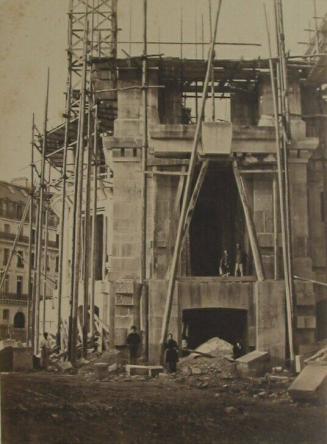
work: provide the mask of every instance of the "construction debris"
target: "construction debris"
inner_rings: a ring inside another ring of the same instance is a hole
[[[291,385],[288,391],[292,399],[296,401],[327,401],[327,365],[316,364],[312,364],[305,367],[301,373],[297,377]]]
[[[12,340],[5,340],[1,341],[0,350],[0,371],[29,371],[33,369],[33,359],[32,348],[24,347],[21,342],[16,341]]]
[[[270,358],[268,353],[255,350],[237,359],[236,362],[237,370],[241,376],[261,376],[265,375],[270,368]]]
[[[154,377],[163,372],[163,367],[161,366],[140,365],[139,365],[126,365],[126,372],[128,376],[131,376],[132,372],[134,375],[146,375],[150,377]]]
[[[193,353],[186,357],[181,359],[179,363],[179,369],[184,376],[192,377],[201,375],[207,378],[207,386],[210,384],[217,383],[217,380],[223,378],[232,378],[237,376],[236,370],[236,366],[232,358],[233,354],[233,346],[220,338],[214,337],[209,340],[198,347]]]
[[[319,363],[323,363],[323,362],[327,363],[327,347],[324,347],[312,356],[304,361],[305,364]]]

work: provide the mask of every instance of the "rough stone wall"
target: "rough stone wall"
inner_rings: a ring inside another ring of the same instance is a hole
[[[215,278],[187,278],[176,281],[176,284],[169,329],[177,340],[181,342],[182,318],[182,313],[184,309],[200,308],[222,308],[247,310],[248,314],[247,319],[248,328],[247,341],[249,346],[255,346],[255,320],[253,292],[253,282],[242,283],[240,282],[222,282]],[[157,280],[153,279],[149,281],[149,346],[150,360],[154,362],[158,362],[160,354],[160,339],[166,296],[167,286],[167,280]]]
[[[285,346],[286,342],[285,317],[285,302],[284,281],[267,281],[261,282],[256,282],[255,287],[256,321],[256,350],[269,351],[273,364],[283,364],[285,360],[286,354]]]
[[[165,278],[171,261],[176,237],[176,232],[178,220],[178,213],[175,209],[175,197],[179,178],[175,176],[156,176],[156,182],[157,190],[155,198],[154,231],[154,250],[153,277],[161,279]]]
[[[261,254],[266,278],[272,278],[274,275],[274,253],[273,249],[274,235],[273,210],[272,177],[261,177],[263,176],[253,178],[253,217],[257,233],[258,242]]]

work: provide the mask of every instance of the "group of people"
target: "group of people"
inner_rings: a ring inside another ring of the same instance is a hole
[[[179,350],[177,342],[174,340],[173,335],[169,332],[166,343],[164,344],[165,350],[165,355],[164,360],[166,365],[169,372],[176,372],[177,368],[177,364],[179,356]],[[132,326],[131,331],[127,337],[126,341],[129,351],[129,362],[132,366],[136,364],[140,346],[141,344],[141,336],[137,331],[136,326]]]
[[[179,359],[179,354],[185,357],[188,352],[188,346],[187,341],[184,337],[182,340],[182,345],[180,351],[176,341],[173,337],[173,333],[168,333],[167,340],[164,345],[165,352],[164,355],[164,359],[168,372],[175,373],[177,369],[177,363]],[[136,364],[140,349],[141,341],[141,335],[137,332],[137,328],[133,324],[131,331],[127,337],[126,341],[129,351],[129,362],[132,366]],[[41,355],[41,367],[47,370],[49,362],[49,356],[51,349],[51,342],[48,333],[44,331],[43,337],[40,343]],[[237,341],[234,346],[233,350],[235,359],[243,354],[243,347],[240,341]]]
[[[169,373],[175,373],[177,370],[177,364],[180,355],[185,356],[191,352],[188,348],[187,338],[182,339],[181,349],[180,350],[177,342],[173,337],[172,333],[169,333],[166,341],[164,345],[165,352],[164,355],[164,362]],[[141,336],[137,331],[136,326],[132,326],[131,331],[127,337],[126,343],[127,343],[129,350],[129,362],[131,365],[135,365],[139,354],[139,350],[141,343]],[[241,340],[236,340],[233,345],[233,355],[234,359],[238,358],[244,354],[244,348]]]
[[[235,253],[234,276],[244,276],[244,261],[245,255],[241,248],[240,244],[238,243],[236,244]],[[225,249],[219,263],[219,275],[225,277],[231,276],[232,271],[231,260],[227,249]]]

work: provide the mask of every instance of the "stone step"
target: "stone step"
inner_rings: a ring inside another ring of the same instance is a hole
[[[156,366],[136,365],[126,365],[126,371],[129,376],[134,375],[146,375],[152,377],[156,376],[164,370],[162,366]]]
[[[307,365],[293,382],[289,388],[289,393],[293,400],[314,400],[327,401],[327,365],[315,364]]]

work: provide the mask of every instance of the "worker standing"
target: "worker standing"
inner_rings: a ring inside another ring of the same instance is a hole
[[[133,325],[131,328],[131,331],[127,338],[126,342],[129,348],[129,364],[134,365],[136,364],[139,348],[141,342],[141,338],[139,334],[137,332],[136,326]]]
[[[243,267],[243,252],[241,248],[239,243],[236,244],[235,259],[235,266],[234,275],[237,276],[238,276],[238,272],[239,274],[242,278],[244,274]]]
[[[178,355],[178,347],[177,343],[173,338],[173,334],[169,333],[167,338],[167,342],[165,344],[165,362],[167,363],[168,371],[171,373],[175,373],[177,369]]]
[[[47,331],[46,333],[45,331],[43,334],[43,337],[40,344],[41,354],[41,366],[46,370],[47,370],[49,362],[49,357],[51,346]]]
[[[219,274],[222,276],[226,277],[230,275],[230,264],[228,251],[225,249],[223,252],[223,254],[220,260],[219,267]]]

